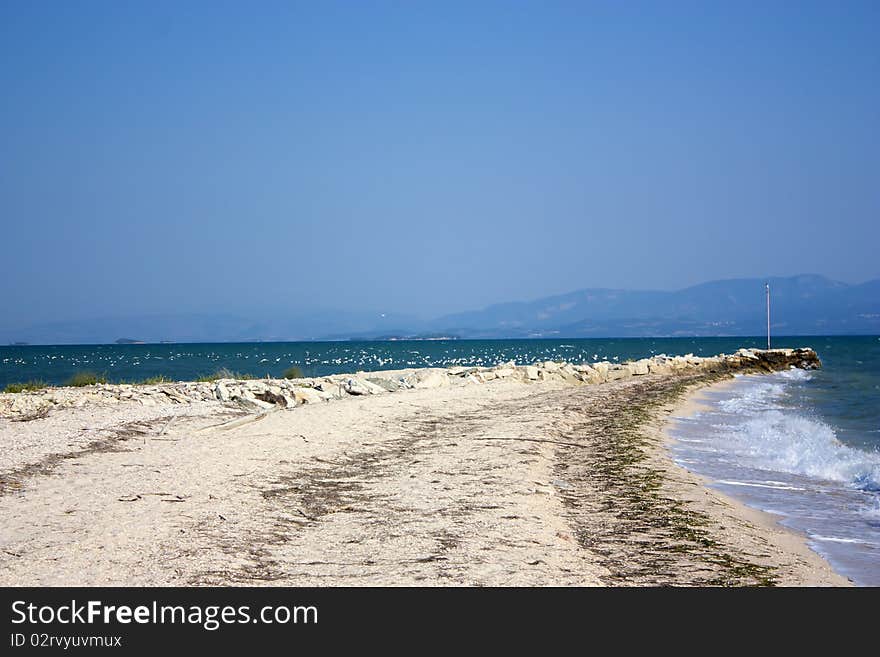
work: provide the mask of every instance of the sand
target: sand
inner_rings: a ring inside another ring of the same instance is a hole
[[[598,386],[496,380],[477,386],[419,389],[252,414],[218,402],[145,408],[134,405],[54,410],[46,417],[20,423],[0,418],[0,585],[24,586],[63,585],[492,585],[847,585],[801,537],[707,486],[704,480],[676,466],[667,455],[663,426],[670,413],[683,413],[685,394],[717,380],[717,376],[643,376]]]

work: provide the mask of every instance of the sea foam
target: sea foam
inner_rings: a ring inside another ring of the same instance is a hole
[[[833,428],[821,420],[785,407],[780,403],[785,393],[785,384],[780,381],[761,381],[740,389],[732,396],[717,403],[721,411],[739,417],[739,421],[713,425],[719,431],[718,442],[723,449],[741,458],[753,467],[763,470],[799,475],[841,483],[861,490],[880,491],[880,454],[852,448],[839,441]],[[782,379],[804,381],[809,374],[794,370],[773,376]]]

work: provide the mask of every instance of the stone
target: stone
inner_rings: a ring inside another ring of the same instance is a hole
[[[256,399],[271,406],[277,406],[285,409],[288,405],[287,398],[281,394],[277,394],[272,392],[270,388],[262,392],[255,393]]]
[[[601,362],[597,362],[592,365],[593,370],[599,373],[600,381],[603,382],[608,380],[608,373],[610,369],[611,365],[606,360]]]
[[[609,368],[607,375],[608,382],[628,378],[633,375],[631,371],[626,365],[616,365]]]
[[[380,387],[389,392],[395,392],[407,388],[401,381],[389,378],[371,377],[366,379],[370,383]]]
[[[322,402],[324,399],[321,394],[321,393],[311,388],[305,387],[300,388],[293,389],[292,396],[297,404],[313,404]]]
[[[565,382],[573,385],[577,385],[581,383],[581,380],[577,373],[569,366],[564,366],[559,369],[558,374]]]
[[[664,358],[656,358],[650,360],[648,364],[649,372],[653,374],[668,374],[672,372],[672,365]]]
[[[408,383],[414,388],[420,389],[425,388],[431,388],[444,387],[450,385],[449,378],[444,369],[429,368],[427,369],[418,370],[407,379]]]
[[[606,380],[607,370],[604,374],[598,370],[588,366],[586,366],[581,370],[580,375],[583,381],[589,384],[598,384],[602,383]]]
[[[649,361],[645,359],[642,359],[629,364],[629,368],[632,374],[637,376],[649,374]]]
[[[328,378],[319,381],[313,386],[316,390],[327,393],[338,393],[340,389],[340,385],[339,383]]]
[[[368,381],[356,378],[348,378],[342,385],[343,390],[349,394],[354,395],[363,395],[382,394],[388,391],[384,388]]]
[[[523,368],[526,379],[531,381],[535,381],[539,379],[539,371],[537,367],[533,366],[526,366]]]

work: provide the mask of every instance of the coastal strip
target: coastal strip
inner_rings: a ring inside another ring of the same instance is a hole
[[[649,374],[663,375],[705,372],[768,372],[795,367],[810,369],[822,366],[812,348],[768,350],[741,349],[734,354],[709,357],[660,355],[622,363],[605,361],[579,364],[550,361],[518,366],[513,361],[489,367],[422,368],[334,375],[315,378],[275,379],[246,379],[222,378],[212,381],[142,384],[97,384],[79,387],[62,386],[0,394],[0,418],[25,421],[44,417],[54,409],[134,402],[143,406],[157,406],[198,402],[235,402],[243,409],[259,411],[334,400],[350,396],[372,395],[411,389],[437,388],[449,385],[481,384],[496,380],[511,380],[525,382],[561,381],[572,384],[601,384]]]
[[[727,378],[733,373],[820,366],[814,351],[802,350],[742,351],[712,358],[659,356],[629,363],[500,365],[493,368],[399,370],[307,379],[58,388],[0,397],[0,585],[264,585],[694,585],[846,584],[795,536],[766,524],[673,464],[663,448],[663,421],[689,391]]]

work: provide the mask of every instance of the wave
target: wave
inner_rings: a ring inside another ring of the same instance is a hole
[[[790,381],[808,381],[813,379],[813,375],[810,371],[792,367],[791,369],[777,373],[776,377]]]
[[[777,402],[785,395],[785,387],[783,383],[771,382],[761,382],[747,387],[736,396],[720,400],[718,404],[719,409],[724,412],[740,415],[752,414],[756,412],[770,408],[782,408]]]
[[[864,491],[880,491],[880,454],[852,448],[839,441],[832,427],[822,421],[783,410],[769,402],[772,407],[767,410],[755,411],[758,404],[754,390],[749,390],[741,397],[730,399],[726,411],[740,413],[750,406],[752,416],[737,424],[723,426],[719,436],[724,448],[758,469],[805,476],[844,484]],[[769,403],[765,397],[765,408]]]
[[[716,483],[734,486],[754,487],[759,488],[765,488],[777,490],[804,491],[808,489],[800,487],[791,486],[774,482],[750,482],[731,480],[725,480],[721,479]]]
[[[810,539],[815,541],[840,543],[864,545],[874,545],[869,541],[859,539],[842,537],[826,536],[818,534],[811,534]]]

